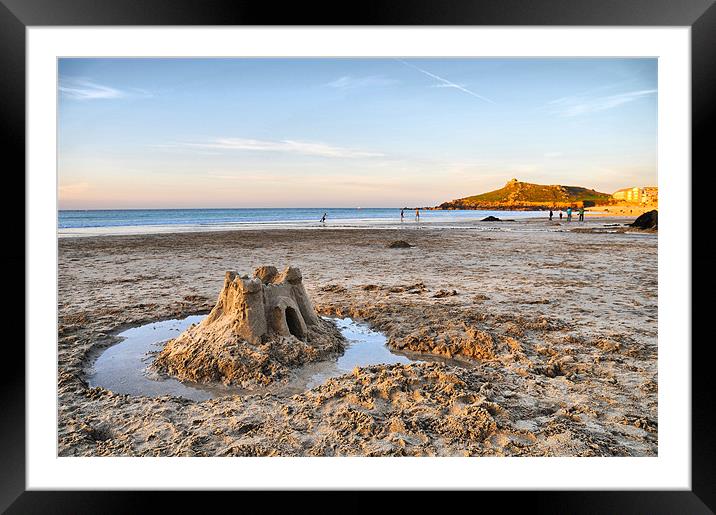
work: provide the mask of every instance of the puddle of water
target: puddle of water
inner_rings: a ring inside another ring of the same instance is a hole
[[[100,386],[117,393],[133,395],[155,396],[168,395],[183,397],[194,400],[204,400],[217,396],[213,388],[206,388],[201,385],[189,385],[170,378],[165,379],[151,373],[147,368],[167,341],[178,336],[192,324],[200,322],[206,315],[196,315],[180,320],[169,320],[152,323],[129,329],[118,334],[124,340],[104,350],[97,358],[87,378],[91,387]]]
[[[314,371],[307,383],[307,388],[312,388],[324,382],[329,378],[349,373],[356,367],[361,367],[379,364],[405,364],[418,361],[392,352],[386,347],[387,337],[379,332],[371,330],[366,324],[356,322],[349,318],[342,319],[333,317],[333,321],[347,341],[345,352],[332,366],[323,365],[322,369]]]
[[[419,361],[409,357],[391,352],[386,345],[387,338],[381,333],[372,330],[364,323],[355,322],[351,319],[327,318],[335,323],[347,341],[345,352],[337,360],[325,361],[308,364],[295,372],[288,383],[258,390],[250,390],[233,387],[182,382],[175,379],[162,377],[147,369],[167,341],[177,336],[193,324],[201,322],[206,315],[194,315],[181,320],[169,320],[152,323],[130,329],[118,334],[123,340],[105,350],[99,355],[89,371],[87,378],[91,387],[99,386],[121,394],[152,396],[170,395],[200,401],[216,397],[257,393],[271,393],[279,395],[292,395],[314,387],[333,377],[351,372],[354,368],[378,364],[404,364]]]

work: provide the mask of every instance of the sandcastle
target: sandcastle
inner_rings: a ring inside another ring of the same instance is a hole
[[[230,271],[226,272],[223,289],[216,305],[204,323],[206,326],[223,322],[230,324],[238,336],[254,344],[260,344],[272,335],[287,336],[292,335],[300,339],[305,339],[308,332],[308,327],[320,323],[303,285],[301,272],[298,268],[288,267],[281,275],[274,266],[264,266],[255,270],[254,278],[240,277],[236,272]]]
[[[153,365],[156,370],[184,380],[242,385],[267,384],[287,376],[290,369],[309,362],[327,358],[343,350],[343,339],[333,324],[318,317],[303,285],[302,274],[298,268],[288,266],[281,274],[274,266],[263,266],[256,269],[252,278],[232,271],[226,272],[224,284],[214,308],[200,324],[192,326],[178,337],[167,344],[157,357]]]

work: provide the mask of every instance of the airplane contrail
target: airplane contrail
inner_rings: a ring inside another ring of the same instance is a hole
[[[461,85],[452,82],[439,76],[425,70],[405,61],[400,59],[395,59],[407,66],[411,67],[424,74],[442,83],[448,87],[454,88],[464,92],[477,98],[490,103],[496,104],[493,100],[478,94],[468,89]]]

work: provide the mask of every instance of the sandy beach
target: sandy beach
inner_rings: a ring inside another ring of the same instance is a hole
[[[480,222],[407,228],[289,229],[169,233],[59,239],[58,455],[68,456],[657,456],[657,233],[626,230],[623,224],[635,218],[590,218],[584,224],[531,219],[498,223]],[[116,342],[116,332],[144,323],[208,312],[213,307],[228,269],[246,273],[261,265],[300,267],[304,285],[320,314],[358,319],[386,335],[390,349],[426,357],[422,363],[365,366],[310,389],[288,395],[262,390],[197,402],[181,398],[124,395],[87,384],[87,375],[100,351]],[[395,240],[406,240],[413,248],[387,248]]]
[[[658,206],[654,205],[612,205],[608,206],[598,206],[587,208],[585,210],[587,216],[594,217],[622,217],[635,218],[647,212],[658,209]]]

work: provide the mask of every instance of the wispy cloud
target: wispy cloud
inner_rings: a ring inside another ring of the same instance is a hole
[[[429,87],[436,88],[462,88],[467,87],[463,84],[452,84],[437,83],[439,84],[434,84]]]
[[[612,109],[637,100],[643,98],[648,97],[657,93],[658,89],[645,89],[604,96],[585,96],[581,95],[564,97],[549,102],[555,113],[567,117],[573,117]]]
[[[401,63],[418,71],[438,81],[437,87],[453,88],[468,94],[484,101],[494,104],[496,103],[494,101],[469,89],[463,85],[456,83],[432,73],[406,61],[400,59],[396,59]]]
[[[193,154],[208,155],[222,155],[222,152],[218,151],[204,150],[200,150],[196,148],[187,145],[191,145],[192,144],[182,143],[168,143],[164,144],[150,144],[146,145],[147,147],[161,151],[166,152],[172,153],[177,152],[189,152]]]
[[[203,149],[219,149],[231,151],[247,151],[293,153],[303,155],[336,158],[362,158],[383,157],[385,154],[335,146],[319,142],[311,142],[292,140],[283,140],[277,141],[236,138],[219,138],[208,142],[190,143],[176,143],[180,147]]]
[[[370,87],[381,87],[390,86],[400,83],[398,80],[381,76],[371,76],[359,77],[343,76],[324,85],[326,86],[342,90]]]
[[[61,78],[59,85],[59,91],[66,97],[77,100],[113,99],[135,97],[142,97],[144,98],[152,96],[150,92],[146,90],[138,88],[134,88],[122,90],[106,85],[100,84],[84,78]]]

